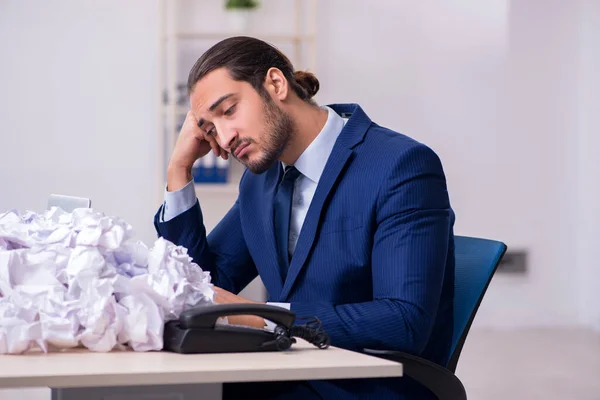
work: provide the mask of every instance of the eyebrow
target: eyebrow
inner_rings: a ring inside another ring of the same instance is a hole
[[[208,111],[212,113],[221,103],[230,97],[234,95],[234,93],[229,93],[224,95],[219,98],[209,107]],[[204,125],[205,120],[201,118],[198,122],[198,127],[202,127],[203,123]]]

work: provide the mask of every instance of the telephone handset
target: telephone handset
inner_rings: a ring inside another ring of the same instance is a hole
[[[302,338],[321,348],[329,347],[329,336],[320,328],[320,322],[316,319],[305,325],[292,326],[296,319],[295,313],[280,307],[262,304],[221,304],[217,305],[207,305],[183,311],[178,320],[170,321],[165,324],[164,335],[164,350],[180,353],[214,353],[288,350],[296,341],[294,337]],[[243,326],[216,324],[219,318],[233,315],[255,315],[269,320],[276,324],[274,331]]]

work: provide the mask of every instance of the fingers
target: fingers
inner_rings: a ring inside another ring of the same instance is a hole
[[[214,286],[214,302],[218,304],[229,304],[250,303],[255,303],[254,301],[241,297],[221,288]]]
[[[218,157],[220,153],[220,148],[218,144],[214,138],[209,136],[208,139],[208,141],[214,154],[214,155]]]
[[[220,149],[220,154],[221,158],[224,158],[222,159],[227,160],[228,158],[228,153],[225,149],[221,148]]]
[[[238,297],[229,292],[220,288],[215,286],[214,289],[214,302],[218,304],[225,304],[238,303],[237,298]]]
[[[186,113],[186,118],[190,118],[191,120],[197,124],[197,121],[191,110],[188,110],[187,115]]]
[[[220,147],[214,137],[203,132],[202,133],[202,139],[206,141],[209,144],[214,155],[218,157],[220,153]]]
[[[194,129],[194,134],[199,140],[203,140],[209,143],[212,151],[216,157],[220,157],[227,160],[229,155],[225,149],[221,148],[214,136],[206,134],[202,129]],[[197,123],[195,117],[189,110],[186,118],[189,119],[189,123],[196,127]]]
[[[227,151],[221,147],[220,146],[214,137],[214,136],[205,135],[205,139],[210,145],[213,152],[216,157],[220,157],[226,160],[228,159],[229,155]]]
[[[224,304],[225,302],[224,295],[223,291],[219,288],[215,286],[214,289],[214,302],[218,304]]]

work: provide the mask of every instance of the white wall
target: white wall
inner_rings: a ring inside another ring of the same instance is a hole
[[[152,217],[160,202],[160,189],[158,157],[158,15],[158,1],[138,0],[119,1],[70,0],[42,1],[3,0],[0,6],[0,120],[1,153],[0,160],[0,211],[12,208],[42,211],[51,192],[91,197],[95,208],[110,215],[118,215],[131,223],[141,239],[148,243],[156,238],[152,225]]]
[[[499,167],[501,191],[490,192],[491,196],[498,195],[493,207],[500,211],[491,226],[499,237],[506,237],[507,244],[530,249],[530,275],[524,279],[497,279],[482,306],[479,322],[492,325],[563,325],[579,323],[576,278],[578,270],[575,250],[576,160],[578,127],[577,114],[578,24],[578,8],[575,2],[531,0],[527,2],[512,1],[510,12],[507,92],[504,101],[507,106],[506,122],[495,134],[503,137],[501,151],[506,160]],[[475,218],[485,222],[485,214],[476,214]]]
[[[583,322],[600,330],[600,259],[598,255],[598,243],[600,239],[600,162],[598,158],[598,150],[600,146],[600,77],[598,73],[600,69],[600,2],[593,0],[583,0],[580,9],[580,49],[579,90],[579,124],[578,170],[577,239],[578,243],[577,252],[580,269],[579,284],[580,317]]]

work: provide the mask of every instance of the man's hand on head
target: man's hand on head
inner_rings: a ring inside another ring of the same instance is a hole
[[[205,156],[212,150],[215,155],[224,159],[228,159],[228,153],[218,145],[216,137],[208,134],[198,126],[198,122],[191,111],[188,111],[187,115],[177,139],[173,152],[170,159],[167,174],[167,185],[168,191],[177,191],[186,185],[192,178],[192,168],[195,161],[200,158]]]
[[[265,303],[256,302],[234,294],[221,288],[215,286],[215,295],[214,299],[215,303],[220,304],[263,304]],[[266,325],[264,319],[260,317],[252,315],[236,315],[227,317],[229,323],[233,325],[241,325],[259,328],[264,328]]]

